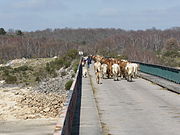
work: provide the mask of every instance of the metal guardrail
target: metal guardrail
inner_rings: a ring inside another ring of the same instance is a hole
[[[77,72],[76,73],[75,80],[74,80],[72,85],[69,91],[68,98],[66,99],[68,99],[65,104],[62,111],[63,112],[60,116],[59,120],[58,120],[54,134],[55,135],[71,135],[73,123],[74,118],[77,104],[78,104],[78,98],[80,98],[80,96],[79,96],[81,92],[82,82],[82,70],[81,59],[80,61]]]
[[[173,68],[159,65],[149,64],[143,63],[141,62],[131,61],[140,65],[140,71],[146,73],[160,77],[166,79],[170,81],[172,81],[176,83],[180,84],[180,70],[178,69]]]

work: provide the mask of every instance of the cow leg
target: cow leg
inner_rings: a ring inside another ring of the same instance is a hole
[[[99,84],[99,80],[97,75],[96,80],[97,84]]]
[[[132,75],[131,77],[131,83],[132,81]]]
[[[135,73],[134,77],[135,75],[135,79],[137,79],[137,74]]]
[[[98,82],[99,85],[99,75],[97,76]]]
[[[118,75],[118,81],[121,80],[120,73]]]
[[[128,81],[131,82],[132,80],[132,75],[129,75],[128,77]]]
[[[102,78],[100,72],[99,74],[99,84],[101,84],[101,80]]]
[[[129,83],[130,78],[129,80],[130,76],[127,76],[127,80]]]
[[[105,78],[105,74],[103,72],[102,77],[104,80]]]
[[[130,75],[129,81],[132,82],[132,75]]]
[[[98,73],[97,72],[95,73],[96,77],[96,83],[98,83]]]
[[[107,71],[107,77],[109,80],[109,71]]]
[[[101,74],[97,73],[97,83],[100,84],[100,75]]]
[[[99,84],[101,84],[101,76],[99,76]]]

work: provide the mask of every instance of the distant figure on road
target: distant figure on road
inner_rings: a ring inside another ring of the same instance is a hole
[[[87,76],[87,67],[85,66],[81,69],[83,69],[83,77],[86,78]]]
[[[94,68],[96,79],[96,81],[98,84],[102,84],[101,79],[101,63],[98,61],[94,63]]]
[[[91,61],[91,57],[89,55],[87,59],[88,69],[90,67]]]
[[[83,58],[82,61],[82,66],[84,67],[86,64],[87,63],[85,58]]]

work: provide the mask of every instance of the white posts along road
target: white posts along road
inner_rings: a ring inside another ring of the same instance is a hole
[[[89,71],[90,76],[92,80],[92,86],[94,90],[94,96],[96,101],[96,105],[98,109],[100,120],[104,134],[105,135],[180,135],[180,95],[166,90],[157,85],[154,84],[146,80],[140,78],[136,79],[132,82],[128,82],[123,79],[119,81],[113,81],[113,79],[106,79],[102,80],[102,84],[97,84],[95,80],[95,76],[92,66]]]

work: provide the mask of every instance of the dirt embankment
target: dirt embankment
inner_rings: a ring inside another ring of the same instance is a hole
[[[68,68],[64,69],[62,68],[58,71],[57,72],[58,76],[54,78],[47,78],[43,80],[35,86],[27,86],[13,85],[9,85],[3,82],[4,83],[0,85],[0,121],[24,120],[28,119],[49,118],[56,118],[60,113],[66,99],[67,92],[64,87],[67,80],[72,79],[72,75],[74,74],[73,70],[70,69],[72,68]],[[22,59],[23,63],[28,63],[28,60],[23,60]],[[22,63],[18,61],[18,64],[23,65]],[[18,65],[13,60],[13,64]],[[62,72],[67,74],[62,76]],[[37,63],[37,61],[33,61],[33,63]]]

